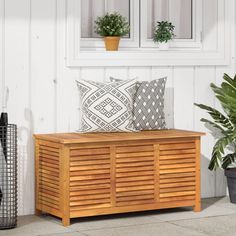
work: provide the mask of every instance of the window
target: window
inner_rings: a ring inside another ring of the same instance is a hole
[[[124,37],[121,41],[120,48],[146,48],[157,47],[157,45],[153,43],[153,30],[157,21],[171,21],[175,26],[175,32],[176,36],[171,45],[173,47],[179,47],[183,46],[183,41],[187,47],[193,47],[195,43],[200,41],[200,27],[196,27],[195,13],[197,0],[119,0],[81,0],[81,49],[88,50],[92,48],[97,50],[104,49],[104,44],[102,40],[94,31],[94,21],[98,16],[102,16],[107,12],[112,12],[117,11],[127,18],[130,24],[130,35]]]
[[[82,0],[81,3],[81,37],[84,38],[99,38],[99,36],[95,33],[94,32],[94,22],[98,16],[102,16],[103,15],[107,12],[112,12],[116,11],[120,13],[130,21],[130,0],[111,0],[107,1],[103,0]]]
[[[176,37],[170,44],[172,48],[199,47],[201,46],[200,42],[201,38],[201,11],[199,11],[201,5],[201,1],[197,0],[147,0],[145,1],[141,1],[141,25],[140,29],[141,33],[141,47],[156,47],[152,39],[153,37],[153,29],[157,21],[168,21],[172,22],[175,27],[175,32]],[[195,16],[198,15],[198,18]]]
[[[192,4],[193,0],[148,0],[146,4],[147,5],[146,9],[147,13],[143,12],[144,16],[147,20],[147,33],[148,39],[152,39],[153,35],[153,29],[157,21],[161,21],[163,20],[172,22],[175,27],[175,34],[177,39],[191,39],[192,37]]]
[[[90,48],[104,48],[104,44],[102,39],[94,32],[94,20],[98,17],[96,16],[101,16],[108,12],[118,12],[125,16],[129,22],[130,26],[130,34],[122,39],[120,43],[120,48],[133,48],[139,46],[139,38],[138,34],[139,28],[139,0],[81,0],[81,48],[89,49]]]
[[[231,34],[232,28],[235,24],[234,19],[232,1],[216,0],[210,2],[201,0],[66,0],[67,4],[66,45],[66,62],[68,67],[76,67],[81,66],[89,67],[138,66],[167,66],[228,65],[231,53],[229,46],[233,37]],[[98,14],[108,11],[113,11],[113,9],[127,15],[131,28],[130,35],[122,39],[119,51],[105,51],[103,40],[93,33],[93,21]],[[156,44],[152,42],[152,27],[157,20],[171,20],[176,26],[176,33],[177,37],[172,41],[170,50],[166,51],[159,51]],[[86,4],[84,6],[81,12],[82,4]]]

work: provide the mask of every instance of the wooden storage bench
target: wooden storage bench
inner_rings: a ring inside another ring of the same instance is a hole
[[[62,218],[63,225],[68,227],[71,218],[108,214],[188,206],[193,206],[195,211],[200,211],[201,207],[200,198],[200,137],[204,133],[178,130],[166,130],[162,131],[146,131],[134,133],[107,133],[81,134],[75,133],[55,134],[35,135],[36,199],[36,214],[40,214],[42,211]]]

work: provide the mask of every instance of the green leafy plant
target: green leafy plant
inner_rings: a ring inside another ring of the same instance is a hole
[[[154,33],[153,40],[154,42],[158,42],[162,43],[163,42],[167,42],[175,37],[174,31],[175,27],[171,22],[165,21],[160,21],[162,22],[157,22],[157,23],[154,29]]]
[[[211,160],[209,166],[210,171],[219,167],[225,169],[226,169],[235,161],[236,155],[236,74],[234,78],[232,78],[225,73],[223,77],[224,80],[219,88],[215,84],[211,83],[211,87],[216,97],[219,101],[223,109],[224,114],[214,108],[201,104],[194,104],[197,106],[207,111],[213,119],[213,121],[204,118],[200,120],[210,125],[220,131],[221,137],[218,139],[213,148]],[[229,147],[231,147],[231,151],[229,151]]]
[[[116,12],[114,13],[107,13],[103,16],[97,17],[97,19],[95,21],[95,33],[103,37],[110,36],[124,36],[128,34],[130,29],[129,24],[125,17],[124,17],[120,14]]]

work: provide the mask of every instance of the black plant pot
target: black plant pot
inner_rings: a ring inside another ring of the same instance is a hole
[[[236,168],[231,168],[233,169],[226,169],[225,172],[225,176],[227,177],[227,181],[229,192],[230,199],[231,203],[232,203],[236,204]]]

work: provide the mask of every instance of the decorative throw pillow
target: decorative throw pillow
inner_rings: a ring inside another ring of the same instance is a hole
[[[165,76],[164,78],[156,79],[157,80],[137,82],[137,91],[134,97],[134,101],[133,116],[134,127],[138,130],[150,130],[165,129],[166,127],[164,109],[164,98],[165,86],[167,78]],[[110,81],[120,81],[122,80],[110,77]]]
[[[136,80],[113,82],[105,83],[92,81],[79,80],[77,83],[80,93],[81,97],[82,115],[82,119],[80,132],[128,132],[135,131],[132,120],[133,101],[133,97],[136,91]]]

